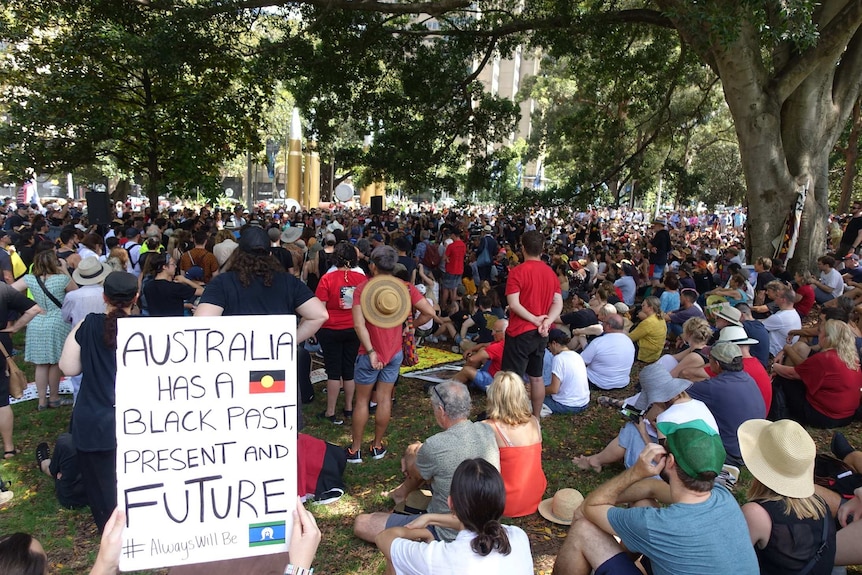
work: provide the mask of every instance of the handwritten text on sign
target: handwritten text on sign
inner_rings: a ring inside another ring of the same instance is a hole
[[[118,504],[127,511],[127,522],[121,559],[122,571],[161,567],[283,552],[289,539],[296,493],[296,329],[294,316],[235,316],[211,318],[131,318],[118,321],[116,397]]]

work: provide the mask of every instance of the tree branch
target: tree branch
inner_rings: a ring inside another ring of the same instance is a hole
[[[820,31],[819,40],[815,45],[801,54],[790,59],[782,71],[778,73],[770,83],[770,90],[776,95],[778,103],[783,103],[815,69],[825,61],[837,61],[846,48],[849,41],[862,23],[862,0],[848,0],[844,6],[836,13],[828,24]]]
[[[841,111],[850,109],[858,98],[860,84],[862,84],[862,28],[859,28],[850,41],[837,67],[834,79],[832,96],[833,100]]]

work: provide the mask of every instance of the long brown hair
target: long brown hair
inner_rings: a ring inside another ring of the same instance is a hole
[[[103,342],[106,348],[113,350],[117,348],[117,320],[129,316],[125,309],[131,307],[136,295],[128,299],[110,299],[106,301],[110,309],[105,318],[103,337]]]
[[[34,257],[32,271],[33,275],[40,276],[56,275],[62,273],[61,270],[58,258],[53,250],[48,250],[37,253]]]

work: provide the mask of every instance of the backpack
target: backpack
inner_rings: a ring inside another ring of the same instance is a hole
[[[139,250],[138,260],[134,261],[132,258],[131,249],[134,247],[139,246],[139,244],[132,242],[126,242],[122,247],[127,251],[132,268],[138,268],[138,264],[140,264],[141,255]]]
[[[421,262],[425,267],[427,269],[432,270],[437,268],[441,262],[441,258],[438,247],[430,242],[426,242],[426,249]]]

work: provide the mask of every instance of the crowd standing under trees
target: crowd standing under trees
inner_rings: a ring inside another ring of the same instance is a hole
[[[819,257],[819,275],[789,274],[780,261],[764,257],[747,266],[745,209],[728,209],[716,214],[673,210],[654,218],[638,209],[541,209],[515,215],[480,206],[462,210],[427,205],[377,214],[346,208],[298,211],[276,206],[174,208],[164,212],[120,210],[108,226],[89,225],[86,215],[58,205],[16,207],[5,201],[0,217],[9,239],[0,254],[0,271],[19,289],[29,288],[39,305],[25,304],[11,289],[1,310],[6,333],[29,325],[25,354],[47,370],[37,409],[61,408],[51,370],[82,378],[72,417],[72,450],[96,524],[105,534],[95,574],[114,570],[118,543],[114,461],[112,364],[117,318],[137,314],[202,316],[296,313],[298,340],[321,344],[329,398],[318,425],[341,425],[350,418],[354,437],[341,458],[368,466],[389,453],[385,440],[403,353],[404,336],[417,334],[421,345],[442,345],[462,354],[468,365],[455,379],[428,387],[434,421],[444,430],[405,449],[405,481],[387,496],[416,513],[364,513],[355,518],[355,535],[380,547],[391,570],[410,564],[419,572],[431,572],[427,561],[444,560],[453,574],[469,565],[507,565],[519,573],[533,571],[526,537],[500,517],[540,514],[572,525],[556,561],[555,573],[640,572],[614,539],[615,535],[657,573],[704,573],[729,560],[727,570],[743,573],[828,573],[836,563],[856,561],[860,527],[839,512],[834,491],[813,484],[813,459],[777,461],[767,457],[782,440],[808,446],[807,431],[788,420],[820,428],[844,427],[860,414],[862,308],[842,292],[852,286],[860,244],[852,219],[844,234],[829,237],[832,251]],[[576,427],[592,390],[630,388],[634,395],[623,401],[599,396],[598,404],[622,410],[630,420],[599,455],[575,457],[572,472],[593,472],[620,461],[626,470],[559,516],[563,497],[546,499],[540,417],[569,418]],[[299,503],[291,551],[293,573],[309,568],[320,536],[313,518]],[[64,293],[95,288],[103,293],[105,313],[92,313],[72,327]],[[36,541],[18,534],[0,541],[0,560],[44,564],[44,553]],[[743,511],[730,494],[745,464],[757,479]],[[18,457],[8,405],[0,410],[6,460]],[[485,424],[472,421],[469,385],[488,396]],[[298,365],[299,400],[309,397],[311,360],[303,349]],[[36,451],[42,470],[55,477],[59,497],[64,480],[44,443]],[[831,450],[854,471],[855,452],[841,433],[835,433]],[[433,488],[427,516],[414,506],[416,492],[425,484]],[[34,337],[45,340],[57,330],[61,346],[46,346],[33,356]],[[797,554],[792,541],[803,531],[812,543]],[[0,372],[0,399],[8,396],[9,376]],[[374,418],[374,440],[364,445],[364,428]],[[176,304],[164,305],[169,286],[178,286]],[[773,502],[786,502],[793,516],[785,519]],[[341,414],[335,410],[342,387],[347,401]],[[845,526],[836,533],[828,527],[837,515]],[[475,506],[479,485],[488,505]],[[722,525],[705,533],[697,525]]]

